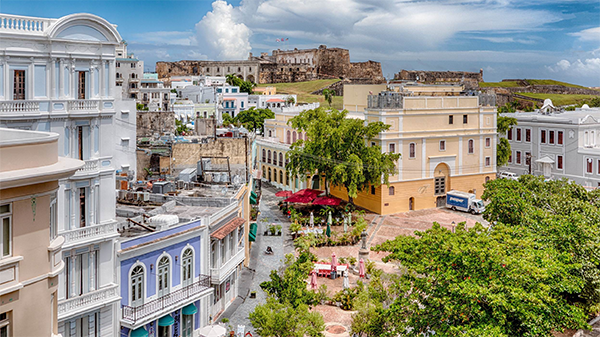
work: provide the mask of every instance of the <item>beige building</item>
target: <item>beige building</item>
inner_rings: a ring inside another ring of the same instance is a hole
[[[0,233],[0,336],[58,336],[57,312],[58,292],[58,275],[66,268],[62,256],[62,247],[65,239],[57,234],[61,218],[58,217],[57,193],[59,188],[59,180],[71,176],[85,164],[82,160],[58,157],[58,134],[8,129],[0,129],[0,224],[1,228]]]
[[[399,84],[385,91],[367,97],[367,106],[364,113],[366,122],[380,121],[390,125],[390,130],[380,134],[373,140],[372,145],[379,145],[383,151],[403,154],[398,162],[396,174],[389,177],[390,185],[384,185],[361,192],[354,200],[357,205],[381,214],[388,214],[413,210],[430,208],[444,205],[446,192],[451,189],[475,193],[480,197],[483,191],[483,185],[487,180],[495,178],[496,166],[496,110],[494,97],[475,93],[465,93],[462,86]],[[347,194],[345,190],[333,188],[332,194],[347,200]],[[345,106],[346,99],[358,101],[357,97],[349,97],[344,95]]]

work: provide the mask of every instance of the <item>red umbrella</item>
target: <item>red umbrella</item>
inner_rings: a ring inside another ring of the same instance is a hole
[[[313,201],[313,205],[320,205],[337,206],[340,204],[341,200],[341,199],[333,197],[332,197],[322,196],[324,197],[319,197],[314,200]]]
[[[338,265],[336,256],[335,251],[332,255],[331,266],[331,271],[336,271],[337,269],[337,265]]]
[[[295,196],[312,196],[313,198],[313,199],[323,192],[323,191],[311,189],[303,189],[293,194]]]
[[[275,196],[280,197],[286,197],[286,198],[291,196],[292,194],[293,196],[293,192],[289,191],[280,191],[276,193]]]
[[[317,276],[315,270],[312,270],[311,272],[311,276],[310,283],[311,289],[316,290],[317,288]]]
[[[305,196],[300,196],[292,195],[292,196],[282,201],[285,201],[283,202],[296,203],[300,203],[307,204],[311,202],[314,198],[315,197]]]
[[[365,264],[363,259],[361,258],[359,262],[359,277],[361,278],[365,278]]]

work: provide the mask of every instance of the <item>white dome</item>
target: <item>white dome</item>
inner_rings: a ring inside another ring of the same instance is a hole
[[[553,106],[553,104],[551,100],[552,99],[545,99],[543,105],[545,106],[549,105],[547,106]]]
[[[585,104],[580,108],[585,109],[590,109],[589,105],[587,104]]]

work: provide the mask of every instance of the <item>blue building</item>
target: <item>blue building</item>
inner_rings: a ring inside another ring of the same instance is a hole
[[[210,312],[213,289],[210,282],[209,255],[208,247],[209,237],[208,224],[210,214],[218,212],[219,208],[194,208],[196,214],[186,217],[192,221],[181,221],[176,214],[162,214],[153,216],[145,223],[127,220],[128,228],[123,228],[121,238],[117,244],[121,298],[121,329],[120,333],[122,337],[192,337],[196,331],[209,323]]]

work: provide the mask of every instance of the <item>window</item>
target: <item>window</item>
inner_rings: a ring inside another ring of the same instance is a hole
[[[15,100],[24,100],[25,98],[25,70],[15,70],[14,73],[14,77],[13,98]]]
[[[131,68],[135,68],[136,66],[136,64],[135,63],[131,63]]]
[[[271,150],[268,150],[268,156],[267,163],[271,164]]]
[[[144,298],[144,271],[143,267],[138,265],[132,270],[130,278],[131,282],[131,306],[135,307],[143,304]]]
[[[394,143],[390,143],[389,146],[389,153],[393,153],[391,154],[395,153],[395,145]]]
[[[563,156],[559,155],[557,157],[557,169],[558,169],[562,170],[563,168]]]
[[[192,249],[188,248],[183,252],[182,257],[182,283],[184,287],[192,284],[194,275],[193,270],[193,253]]]
[[[171,326],[158,326],[158,337],[170,337]]]
[[[287,135],[286,139],[286,143],[289,144],[291,144],[291,131],[289,130],[287,130],[286,135]]]
[[[508,163],[512,163],[513,162],[512,157],[512,152],[509,156],[508,161]]]
[[[372,195],[375,195],[375,190],[376,190],[374,186],[371,186],[370,190]]]
[[[7,312],[0,314],[0,337],[7,337],[11,335],[10,332],[10,320],[9,315]]]
[[[519,164],[520,166],[521,162],[521,153],[520,151],[516,151],[516,164]]]
[[[485,137],[485,147],[487,148],[491,147],[491,138],[487,137],[486,139]]]
[[[558,131],[557,134],[557,144],[559,145],[563,145],[563,131]]]
[[[531,129],[525,129],[525,142],[531,142]]]
[[[292,143],[296,142],[297,138],[297,135],[296,131],[293,131],[292,138]]]
[[[555,131],[551,131],[553,130],[549,131],[549,144],[554,144],[555,142],[554,135],[555,137]]]
[[[120,66],[120,62],[116,62],[116,67],[119,68]]]
[[[283,167],[283,155],[280,151],[279,156],[279,166]]]
[[[522,140],[522,130],[521,128],[517,128],[516,131],[516,141],[520,141],[519,142]]]
[[[65,265],[65,274],[66,278],[65,287],[65,293],[67,298],[71,298],[79,296],[98,289],[98,250],[93,250],[88,252],[79,254],[70,253],[72,255],[64,257]]]
[[[439,151],[444,151],[446,150],[445,145],[445,140],[440,140],[439,143]]]
[[[525,152],[525,165],[529,166],[531,162],[531,153],[529,152]]]
[[[2,230],[0,234],[1,235],[0,246],[1,258],[9,257],[12,253],[12,204],[5,204],[0,206],[0,218],[2,225]]]
[[[170,285],[170,262],[168,256],[163,256],[158,263],[158,275],[157,273],[158,281],[158,298],[168,294]]]
[[[86,99],[86,72],[84,71],[79,71],[78,74],[78,89],[77,87],[78,93],[78,99]]]
[[[262,171],[263,175],[263,178],[266,178],[266,167],[263,165],[262,169],[263,173]]]
[[[596,173],[600,174],[600,160],[598,160],[598,172]]]
[[[394,186],[390,186],[389,189],[389,195],[391,196],[395,195],[395,190]]]
[[[273,165],[277,165],[277,153],[275,150],[273,153]]]
[[[274,169],[273,174],[274,172],[274,178],[273,176],[274,182],[277,182],[277,169]],[[276,164],[276,161],[275,162]]]
[[[414,210],[414,197],[410,197],[409,200],[409,210]]]
[[[271,181],[271,168],[268,168],[268,181]]]
[[[589,173],[593,173],[593,163],[592,159],[588,158],[587,157],[586,164],[586,172]]]
[[[87,188],[80,188],[79,191],[79,209],[80,223],[80,227],[86,227],[86,191]]]
[[[474,141],[473,139],[469,139],[468,142],[468,152],[469,154],[473,154],[474,152]]]
[[[266,162],[266,150],[264,149],[262,149],[262,161],[263,163]]]
[[[409,146],[409,158],[416,158],[416,144],[414,143],[410,143]]]
[[[57,201],[56,194],[55,194],[50,197],[50,222],[49,220],[50,228],[50,240],[54,240],[56,238],[58,229],[57,226],[58,219],[57,206]]]
[[[453,124],[453,115],[449,115],[449,124]]]
[[[435,177],[434,184],[434,191],[435,195],[437,195],[444,194],[446,190],[445,187],[445,177]]]
[[[540,140],[542,144],[546,144],[546,130],[541,130],[541,140]]]
[[[376,145],[376,143],[375,142],[371,142],[371,147],[377,146]]]
[[[510,128],[507,132],[507,138],[509,141],[513,139],[512,135],[513,131],[512,133],[512,128]]]
[[[491,157],[485,157],[485,166],[487,167],[491,166]]]
[[[463,115],[463,124],[467,124],[468,122],[468,115]]]
[[[281,169],[279,172],[279,180],[280,184],[283,184],[283,172]]]

